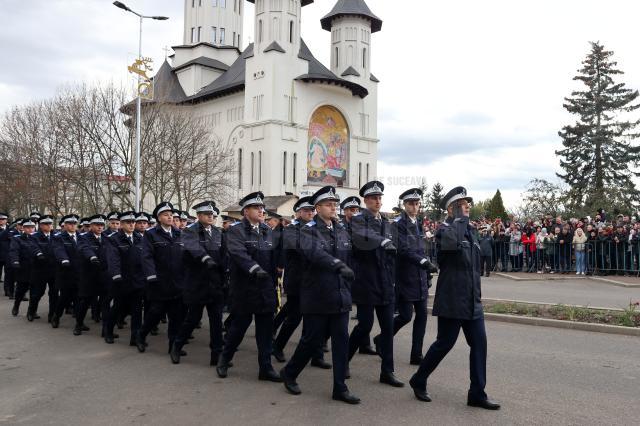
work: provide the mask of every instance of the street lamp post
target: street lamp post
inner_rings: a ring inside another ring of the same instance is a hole
[[[138,87],[137,100],[136,123],[136,154],[135,152],[136,162],[135,189],[135,211],[142,211],[141,204],[140,177],[141,163],[140,159],[141,153],[141,98],[139,89],[141,82],[141,77],[138,73]],[[142,60],[142,27],[143,19],[166,20],[170,18],[163,16],[145,16],[134,11],[120,1],[114,1],[113,5],[128,12],[135,14],[139,19],[139,44],[138,59]]]

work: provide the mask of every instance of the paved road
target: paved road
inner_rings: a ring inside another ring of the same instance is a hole
[[[597,307],[620,308],[628,307],[630,300],[636,301],[640,300],[640,288],[631,288],[619,287],[604,283],[587,279],[576,279],[541,281],[516,281],[497,276],[482,279],[482,294],[484,298],[492,298],[529,301],[545,303],[555,303],[585,305]]]
[[[180,365],[171,365],[166,353],[164,336],[151,337],[149,351],[143,355],[127,345],[128,330],[120,331],[123,336],[115,345],[105,345],[98,336],[98,327],[94,325],[88,335],[72,336],[70,317],[66,316],[60,329],[54,330],[41,321],[29,324],[23,315],[13,319],[9,314],[9,303],[4,298],[0,303],[0,424],[41,425],[181,424],[341,425],[436,424],[456,425],[495,424],[637,424],[637,405],[640,398],[640,338],[489,322],[488,394],[503,403],[503,410],[491,413],[465,406],[468,375],[468,350],[462,338],[430,380],[428,387],[435,401],[428,404],[416,402],[409,389],[395,389],[377,383],[379,360],[370,356],[357,356],[350,367],[354,378],[348,382],[351,390],[363,399],[361,406],[353,407],[330,400],[330,372],[308,367],[298,379],[304,394],[297,397],[286,394],[281,384],[257,382],[256,351],[251,328],[227,380],[220,380],[209,366],[205,329],[197,330],[195,341],[185,348],[190,352]],[[396,373],[406,381],[415,369],[408,365],[409,333],[402,329],[396,340]],[[435,334],[435,322],[430,317],[426,341],[431,342]]]

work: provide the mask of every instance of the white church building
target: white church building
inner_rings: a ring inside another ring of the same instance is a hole
[[[319,22],[323,29],[331,33],[330,46],[314,46],[331,50],[331,65],[327,67],[318,61],[302,38],[301,17],[304,7],[319,7],[311,0],[247,0],[255,4],[254,43],[242,47],[244,0],[185,0],[183,45],[173,46],[172,64],[165,62],[154,78],[154,101],[175,104],[192,110],[193,116],[204,120],[216,136],[233,147],[237,171],[233,181],[237,197],[260,189],[266,196],[307,195],[325,185],[336,185],[341,196],[356,195],[359,187],[376,176],[377,148],[378,81],[371,71],[372,34],[381,30],[382,22],[369,8],[364,0],[339,0]]]

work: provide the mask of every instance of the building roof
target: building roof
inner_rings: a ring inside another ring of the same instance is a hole
[[[253,56],[254,45],[252,42],[228,69],[219,77],[208,85],[203,88],[197,93],[185,99],[186,102],[200,102],[205,100],[223,96],[230,94],[234,92],[244,90],[245,84],[246,58]]]
[[[330,84],[334,84],[349,89],[355,97],[355,95],[365,98],[368,94],[368,90],[364,87],[357,84],[341,78],[337,76],[327,68],[312,55],[304,40],[301,40],[301,45],[298,57],[309,61],[309,70],[307,74],[304,74],[295,78],[296,80],[308,82],[324,82]]]
[[[339,17],[346,16],[359,16],[371,20],[371,29],[372,33],[380,31],[382,26],[382,20],[372,13],[364,0],[338,0],[338,1],[332,10],[320,20],[322,28],[328,31],[331,31],[332,23],[333,20]]]
[[[276,51],[282,53],[286,53],[284,49],[275,41],[273,41],[264,51],[265,53],[271,51]]]
[[[217,49],[233,49],[239,52],[241,50],[237,47],[228,45],[215,45],[211,43],[207,42],[201,42],[194,44],[178,45],[170,47],[175,51],[177,49],[193,49],[197,47],[202,45],[210,47]],[[175,55],[171,55],[172,58]]]
[[[187,98],[185,93],[174,71],[169,63],[165,60],[160,68],[152,79],[153,81],[153,100],[142,100],[142,104],[146,105],[156,103],[179,103],[183,101]],[[121,111],[128,114],[133,111],[136,103],[136,98],[121,107]]]
[[[301,4],[303,7],[313,3],[315,1],[313,0],[302,0],[301,3]],[[251,3],[255,3],[255,0],[246,0]]]
[[[370,74],[370,80],[374,82],[379,83],[380,81],[380,80],[376,78],[373,74]]]
[[[173,71],[178,71],[187,67],[194,64],[203,66],[223,71],[229,70],[229,66],[218,60],[210,58],[203,56],[201,56],[174,68],[173,67]]]
[[[349,66],[341,75],[342,77],[349,76],[354,76],[358,77],[361,75],[352,67],[354,66]]]

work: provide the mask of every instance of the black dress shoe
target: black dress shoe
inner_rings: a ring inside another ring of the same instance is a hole
[[[272,352],[272,356],[280,363],[283,363],[287,361],[286,357],[285,356],[282,351],[274,349]]]
[[[80,327],[76,326],[73,331],[73,335],[78,336],[82,334],[82,329]]]
[[[136,342],[135,339],[130,339],[129,346],[135,347],[136,346]]]
[[[34,313],[33,316],[34,319],[40,319],[41,317],[36,313]]]
[[[293,395],[300,395],[301,393],[299,386],[295,380],[287,376],[284,368],[280,370],[280,377],[283,383],[286,390]]]
[[[135,344],[137,348],[140,353],[144,353],[146,349],[146,345],[147,346],[144,338],[138,333],[137,332],[135,340]]]
[[[494,402],[487,399],[483,400],[476,400],[468,399],[467,404],[468,406],[481,408],[489,410],[498,410],[501,408],[500,404]]]
[[[352,394],[348,391],[343,391],[345,392],[340,392],[338,393],[334,392],[332,396],[333,400],[345,402],[349,404],[355,405],[360,403],[361,401],[359,398]]]
[[[179,364],[181,355],[180,353],[181,351],[179,347],[174,343],[171,348],[169,353],[170,355],[171,360],[173,364]]]
[[[159,331],[157,327],[154,327],[150,332],[151,335],[153,336],[157,336]]]
[[[271,369],[263,370],[259,372],[259,380],[264,381],[278,382],[278,383],[283,381],[279,374],[272,368]]]
[[[422,361],[423,357],[412,357],[410,360],[410,365],[420,365]]]
[[[409,381],[409,383],[413,391],[416,398],[417,399],[424,402],[431,402],[432,400],[426,389],[427,388],[422,388],[416,384],[415,384],[413,376]]]
[[[90,331],[90,328],[87,326],[83,324],[81,325],[81,329],[84,333],[86,331]]]
[[[52,317],[53,319],[53,314],[49,313],[51,314],[48,314],[48,318],[47,322],[50,323],[51,323]]]
[[[316,367],[323,369],[331,369],[332,365],[323,359],[321,358],[317,358],[319,359],[312,359],[310,365]]]
[[[105,343],[110,344],[114,344],[114,337],[112,336],[108,336],[104,337],[104,339]]]
[[[14,306],[11,311],[12,316],[17,316],[19,312],[19,308],[15,306]]]
[[[26,302],[30,300],[26,297],[23,297],[22,300],[24,302]]]
[[[123,329],[125,324],[123,323],[125,322],[117,322],[116,325],[119,330]]]
[[[380,375],[380,383],[387,384],[388,384],[394,387],[404,387],[404,383],[398,380],[393,373],[389,372],[382,372]]]
[[[219,378],[226,378],[228,373],[228,366],[229,368],[228,362],[227,362],[221,357],[217,366],[216,369],[217,374]]]
[[[377,355],[377,353],[375,349],[370,345],[366,345],[364,346],[360,346],[359,351],[360,354],[371,355]]]
[[[28,312],[27,315],[27,319],[30,323],[31,322],[34,320],[34,315],[32,313]]]
[[[52,327],[53,328],[55,329],[59,327],[59,319],[56,315],[52,316],[52,317],[50,322]]]
[[[330,351],[328,346],[329,345],[325,344],[322,346],[322,350],[324,353],[328,353]]]

